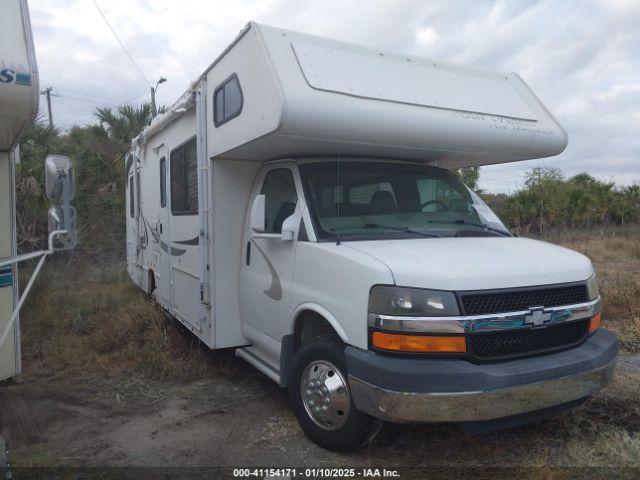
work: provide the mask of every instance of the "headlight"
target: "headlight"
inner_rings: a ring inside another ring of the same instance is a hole
[[[595,274],[593,274],[587,281],[587,291],[589,299],[590,300],[594,300],[598,298],[599,296],[599,290],[597,278]]]
[[[415,316],[455,316],[460,314],[455,296],[452,292],[391,286],[376,286],[371,289],[369,300],[369,312],[384,315]]]

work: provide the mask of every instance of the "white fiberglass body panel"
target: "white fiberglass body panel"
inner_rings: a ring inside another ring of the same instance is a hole
[[[37,69],[32,40],[29,16],[26,1],[22,0],[3,0],[0,4],[0,30],[2,37],[0,44],[0,151],[8,151],[12,149],[16,140],[27,127],[35,116],[38,108],[39,91]]]
[[[472,74],[469,69],[440,64],[424,59],[415,59],[393,55],[389,57],[381,53],[374,55],[368,52],[297,42],[292,42],[292,47],[306,81],[313,88],[320,90],[369,99],[492,115],[533,121],[537,118],[512,86],[507,77],[501,74],[477,71]]]
[[[427,60],[422,58],[385,52],[337,41],[251,23],[203,76],[207,78],[211,106],[215,90],[231,75],[237,75],[242,92],[242,110],[236,117],[221,125],[209,121],[210,156],[260,161],[299,156],[362,156],[419,160],[450,168],[507,162],[558,155],[567,145],[567,134],[517,74],[491,72]]]

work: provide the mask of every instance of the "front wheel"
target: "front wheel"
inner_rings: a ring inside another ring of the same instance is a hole
[[[335,334],[326,334],[311,339],[300,348],[294,357],[292,377],[289,393],[295,414],[304,432],[313,442],[326,449],[337,452],[345,452],[353,450],[371,441],[382,425],[380,421],[357,410],[352,400],[347,379],[347,371],[343,345]]]

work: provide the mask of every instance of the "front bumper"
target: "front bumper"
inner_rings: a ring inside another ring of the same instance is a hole
[[[354,403],[358,409],[382,420],[396,423],[421,422],[465,422],[484,421],[534,412],[585,398],[601,390],[613,377],[618,351],[618,340],[612,332],[601,328],[580,346],[562,352],[489,364],[476,364],[460,359],[437,359],[387,356],[351,347],[346,348],[349,382]]]

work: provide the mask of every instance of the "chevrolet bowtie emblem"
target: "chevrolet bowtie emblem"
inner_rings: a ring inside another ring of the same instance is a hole
[[[544,312],[544,307],[537,307],[535,308],[530,308],[529,313],[525,315],[524,325],[529,325],[535,327],[541,327],[551,320],[553,314],[549,312]]]

